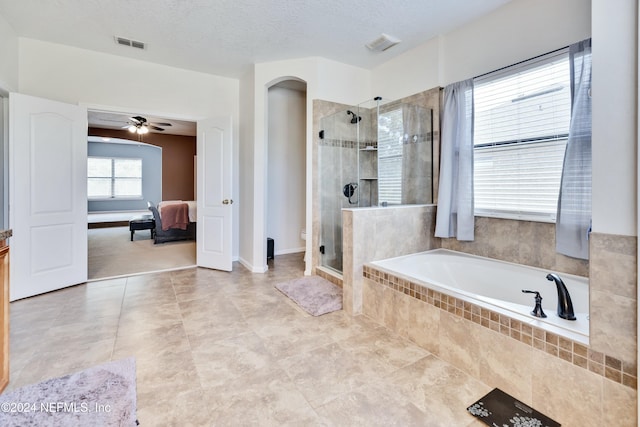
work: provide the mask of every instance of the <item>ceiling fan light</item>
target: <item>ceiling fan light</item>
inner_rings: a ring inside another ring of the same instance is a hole
[[[132,125],[128,127],[129,132],[134,133],[135,133],[137,129],[136,126]]]
[[[145,134],[149,132],[148,128],[146,126],[142,126],[138,128],[138,134]]]

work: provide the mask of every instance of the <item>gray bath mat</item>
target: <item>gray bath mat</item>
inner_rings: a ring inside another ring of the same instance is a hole
[[[308,313],[314,316],[317,316],[342,309],[342,289],[325,279],[318,276],[306,276],[274,285],[276,288],[299,305],[303,309]]]
[[[76,373],[30,385],[0,395],[0,425],[7,426],[129,426],[136,426],[136,378],[135,359],[129,358],[93,367]]]

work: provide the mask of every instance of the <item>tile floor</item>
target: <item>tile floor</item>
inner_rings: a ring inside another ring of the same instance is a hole
[[[491,389],[412,343],[402,339],[365,317],[351,317],[340,311],[315,318],[306,314],[272,286],[277,283],[304,274],[301,254],[275,257],[267,274],[252,274],[236,262],[232,273],[201,269],[192,269],[94,282],[11,303],[11,389],[120,358],[135,356],[137,365],[138,418],[141,426],[392,426],[483,426],[464,409]]]

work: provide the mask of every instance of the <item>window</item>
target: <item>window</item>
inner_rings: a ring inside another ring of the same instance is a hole
[[[142,159],[88,157],[88,199],[142,198]]]
[[[476,215],[553,222],[555,218],[565,149],[569,131],[571,108],[569,51],[565,49],[474,79],[474,194]]]
[[[402,109],[396,109],[380,114],[379,119],[378,160],[378,198],[379,202],[386,202],[389,204],[402,204],[402,179],[403,157],[403,139],[404,135],[403,124],[403,116]]]

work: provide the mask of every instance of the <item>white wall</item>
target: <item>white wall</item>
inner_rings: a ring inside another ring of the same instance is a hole
[[[474,77],[565,46],[591,36],[591,4],[589,0],[513,0],[502,7],[462,27],[433,39],[377,67],[372,70],[372,90],[375,95],[380,94],[383,98],[398,99],[435,87]]]
[[[440,81],[441,86],[476,76],[563,47],[591,36],[591,8],[589,0],[514,0],[491,13],[443,36],[442,41],[442,73]]]
[[[20,38],[20,82],[19,89],[21,93],[72,103],[96,104],[108,106],[124,106],[138,111],[171,113],[181,116],[200,118],[232,114],[237,127],[239,80],[226,78],[92,51],[24,38]]]
[[[238,195],[239,221],[239,261],[252,271],[254,231],[253,206],[254,192],[254,121],[254,86],[255,74],[253,68],[240,79],[240,111],[242,111],[242,119],[239,124],[239,167],[240,171],[239,180],[240,191]]]
[[[313,99],[331,100],[333,102],[351,105],[356,105],[373,98],[371,91],[371,71],[323,58],[318,58],[317,63],[317,92]]]
[[[402,54],[395,58],[377,67],[372,70],[372,93],[376,96],[380,96],[385,100],[395,100],[433,88],[440,85],[440,38],[438,37]]]
[[[242,258],[246,266],[254,272],[266,271],[266,199],[267,167],[266,163],[267,119],[267,92],[269,87],[281,81],[291,79],[307,82],[306,153],[306,219],[307,235],[311,236],[311,208],[312,194],[311,171],[313,138],[312,134],[313,112],[312,105],[313,99],[322,99],[351,104],[356,104],[370,98],[370,71],[321,58],[305,58],[299,59],[256,64],[254,71],[253,100],[254,129],[253,152],[244,154],[253,158],[252,182],[241,190],[252,193],[252,205],[242,209],[252,209],[252,224],[247,224],[248,219],[243,220],[241,227],[253,227],[253,235],[251,246],[242,248]],[[311,239],[307,239],[306,250],[311,251]],[[310,274],[311,265],[307,264],[304,274]],[[243,165],[249,160],[245,157],[240,160]]]
[[[126,58],[31,39],[19,38],[19,92],[26,94],[73,104],[84,104],[90,107],[102,107],[106,110],[141,113],[176,119],[195,120],[218,116],[232,116],[233,123],[234,177],[234,195],[239,193],[238,163],[239,80],[232,79]],[[238,258],[239,236],[238,205],[234,204],[233,257]]]
[[[3,58],[0,62],[0,90],[7,91],[17,91],[19,83],[18,64],[18,38],[13,29],[4,18],[0,15],[0,58]]]
[[[638,4],[636,0],[592,0],[593,10],[592,20],[593,30],[592,48],[593,52],[592,86],[593,116],[592,122],[593,176],[593,231],[612,234],[627,235],[637,235],[637,188],[636,184],[637,162],[637,67],[638,54],[637,29]]]
[[[305,226],[306,172],[305,162],[306,156],[306,92],[274,86],[268,89],[268,119],[267,204],[267,236],[274,239],[275,255],[304,251],[305,242],[300,238],[300,232]]]

